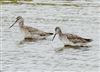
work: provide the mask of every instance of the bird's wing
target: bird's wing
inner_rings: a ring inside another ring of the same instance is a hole
[[[48,33],[38,29],[31,27],[26,27],[29,33],[30,32],[32,34],[36,34],[42,36],[46,36]]]
[[[66,34],[68,39],[72,42],[75,43],[85,43],[87,41],[85,39],[77,35],[71,34],[67,33],[69,34]]]

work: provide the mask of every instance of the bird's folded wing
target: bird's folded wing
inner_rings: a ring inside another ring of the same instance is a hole
[[[32,27],[28,27],[28,31],[32,34],[36,34],[42,36],[43,36],[47,33],[45,32],[43,32],[43,31]]]
[[[72,42],[75,43],[85,43],[87,41],[85,39],[77,35],[71,34],[66,34],[68,39]]]

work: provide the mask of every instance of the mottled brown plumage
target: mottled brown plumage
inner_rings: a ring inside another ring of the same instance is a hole
[[[77,35],[73,34],[71,34],[67,33],[66,35],[68,39],[74,43],[85,43],[90,42],[86,40],[88,39],[84,38],[83,38]]]
[[[55,30],[55,34],[53,38],[54,39],[57,33],[59,35],[59,39],[64,43],[64,45],[68,46],[66,45],[73,45],[76,46],[74,45],[82,46],[87,44],[85,43],[88,43],[92,41],[91,39],[87,39],[74,34],[66,33],[67,34],[62,33],[61,29],[59,28],[61,27],[56,27]]]
[[[45,32],[35,28],[29,26],[25,26],[24,23],[24,19],[20,16],[19,15],[16,19],[15,23],[10,26],[9,28],[11,28],[17,21],[19,24],[19,26],[21,30],[24,34],[24,39],[27,39],[27,41],[29,37],[29,41],[31,38],[38,39],[44,39],[49,36],[54,34],[52,33]]]

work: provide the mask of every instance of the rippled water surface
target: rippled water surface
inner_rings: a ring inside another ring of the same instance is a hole
[[[1,69],[2,70],[5,72],[11,71],[14,72],[21,71],[30,72],[34,72],[34,70],[47,71],[66,71],[71,72],[69,71],[78,72],[99,72],[99,56],[98,58],[99,52],[99,40],[98,42],[99,34],[99,12],[100,12],[99,8],[100,6],[98,2],[94,3],[95,2],[86,2],[82,3],[78,2],[78,6],[72,5],[67,6],[61,5],[48,5],[26,4],[1,4],[0,7],[1,5],[0,13],[2,14],[0,18],[0,27],[2,35],[1,37],[0,35],[0,39],[2,46],[1,50],[0,48],[1,58],[2,58],[1,61],[2,66]],[[23,16],[25,23],[25,25],[31,26],[47,32],[54,32],[54,28],[57,26],[61,27],[62,31],[65,33],[73,33],[81,36],[84,37],[93,39],[93,40],[90,44],[91,47],[87,48],[76,49],[70,48],[63,48],[63,45],[61,41],[60,41],[57,36],[54,41],[51,41],[52,37],[53,36],[48,37],[47,40],[43,40],[35,42],[29,42],[31,43],[26,42],[23,44],[19,44],[19,43],[23,38],[22,34],[20,31],[18,24],[17,24],[13,27],[10,30],[9,27],[15,20],[17,16]],[[61,51],[58,49],[62,49]]]

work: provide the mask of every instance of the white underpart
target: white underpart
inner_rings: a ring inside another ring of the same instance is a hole
[[[21,28],[20,28],[23,34],[24,38],[29,38],[27,37],[31,38],[32,37],[31,33],[26,30],[25,30]]]
[[[47,37],[45,36],[41,36],[37,33],[31,33],[26,30],[21,29],[22,33],[23,31],[24,38],[29,38],[42,39]]]
[[[45,36],[40,36],[40,35],[36,33],[24,32],[24,36],[26,37],[30,37],[34,38],[39,39],[45,38]]]
[[[31,37],[33,36],[28,32],[24,32],[24,36],[25,38],[28,37],[26,38]]]
[[[72,45],[73,43],[72,42],[68,40],[66,36],[59,36],[59,38],[64,44],[65,45]]]

